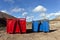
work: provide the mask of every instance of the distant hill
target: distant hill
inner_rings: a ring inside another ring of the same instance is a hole
[[[9,18],[15,18],[15,17],[10,15],[6,13],[0,12],[0,27],[2,25],[6,25],[6,19]]]
[[[6,13],[0,12],[0,18],[15,18],[15,17],[10,15]]]
[[[54,19],[50,21],[60,21],[60,16],[59,16]]]

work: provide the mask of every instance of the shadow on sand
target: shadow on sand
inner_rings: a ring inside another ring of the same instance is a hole
[[[22,33],[22,34],[26,34],[35,33],[40,33],[42,31],[34,32],[33,33],[32,29],[28,29],[27,28],[26,33]],[[0,26],[0,31],[5,31],[7,29],[4,27],[1,28]],[[49,33],[57,31],[57,29],[53,29],[55,30],[51,30],[48,32],[45,33]],[[21,34],[19,33],[14,33],[17,34]]]
[[[32,29],[27,29],[27,33],[26,31],[27,35],[29,33],[37,33],[42,32],[44,31],[33,32]],[[48,31],[50,32],[45,32],[47,33],[54,32],[58,30],[56,29],[52,30]]]

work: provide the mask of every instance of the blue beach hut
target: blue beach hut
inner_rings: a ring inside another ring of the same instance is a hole
[[[38,28],[39,24],[38,26],[38,21],[32,21],[32,28],[33,32],[38,32]]]
[[[47,32],[49,32],[49,21],[47,20],[43,20],[41,23],[40,27],[40,31]]]

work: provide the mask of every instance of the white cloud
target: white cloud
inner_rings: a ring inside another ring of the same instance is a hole
[[[26,20],[27,18],[27,20],[31,18],[32,17],[27,16]]]
[[[60,11],[59,11],[55,13],[55,16],[60,16]]]
[[[45,12],[47,9],[43,6],[39,5],[33,9],[33,12]]]
[[[5,2],[9,2],[14,3],[16,1],[12,0],[4,0]]]
[[[27,19],[33,19],[35,17],[33,16],[27,16]]]
[[[31,16],[31,18],[34,18],[34,16]]]
[[[46,14],[48,18],[55,15],[53,14],[55,13],[49,13],[51,14]]]
[[[1,10],[1,12],[6,13],[8,14],[7,10]]]
[[[37,6],[33,9],[33,12],[40,12],[40,18],[36,19],[36,20],[40,19],[41,20],[47,17],[44,16],[46,16],[45,12],[48,10],[44,7],[45,6],[39,5]],[[34,20],[35,20],[35,19],[34,18]]]
[[[60,16],[60,11],[57,12],[48,14],[47,13],[47,17],[56,16],[54,17]]]
[[[60,16],[60,11],[58,11],[58,12],[46,14],[46,18],[50,20],[51,20],[59,16]],[[45,14],[40,14],[40,18],[41,17],[44,19],[43,15]]]
[[[28,13],[27,12],[23,12],[22,15],[23,16],[27,16]]]
[[[34,16],[27,16],[26,18],[28,22],[33,20]]]
[[[24,12],[26,10],[23,8],[14,8],[13,7],[12,12]]]
[[[41,13],[40,16],[45,16],[46,14],[45,13]]]

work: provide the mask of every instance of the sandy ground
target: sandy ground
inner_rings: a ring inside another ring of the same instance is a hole
[[[0,30],[0,40],[60,40],[60,26],[59,25],[57,26],[50,26],[50,32],[46,33],[43,32],[33,33],[32,34],[31,30],[27,31],[30,33],[22,34],[8,34],[7,35],[6,30]],[[31,24],[29,24],[27,28],[28,29],[31,29]],[[30,32],[29,32],[29,31],[30,31]]]

